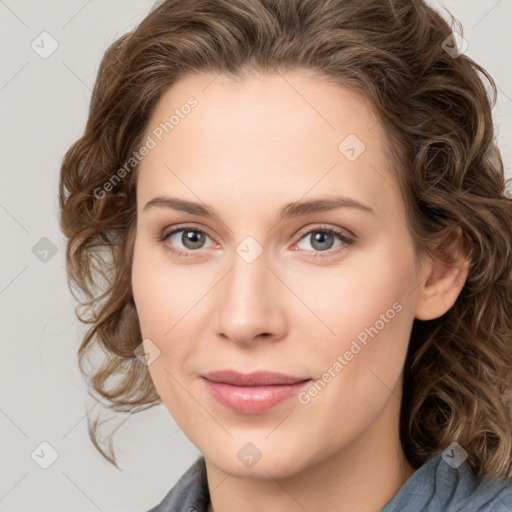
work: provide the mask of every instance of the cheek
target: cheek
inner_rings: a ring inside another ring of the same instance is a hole
[[[172,336],[172,331],[194,306],[199,302],[204,291],[204,275],[199,271],[191,271],[191,266],[181,266],[171,265],[167,258],[164,250],[160,248],[153,248],[148,244],[137,242],[136,240],[132,268],[132,288],[142,333],[144,337],[164,340]]]
[[[191,403],[181,403],[187,398],[179,384],[189,371],[187,365],[191,355],[196,349],[195,341],[199,338],[199,318],[204,314],[202,298],[206,292],[204,272],[193,270],[193,266],[183,266],[171,265],[167,259],[165,252],[151,247],[147,244],[135,242],[132,269],[132,286],[142,337],[150,340],[158,347],[159,355],[148,368],[156,388],[172,415],[178,415],[182,407],[189,407]]]
[[[301,301],[296,308],[290,306],[283,314],[288,317],[291,332],[298,327],[324,339],[351,340],[359,336],[363,338],[365,330],[379,321],[381,315],[389,311],[388,318],[394,313],[393,306],[397,301],[405,307],[407,295],[413,287],[413,254],[402,244],[400,252],[393,250],[391,243],[388,248],[381,246],[372,251],[361,251],[360,256],[330,267],[300,263],[276,269],[285,282],[294,283],[294,291]],[[200,321],[201,310],[209,307],[212,297],[207,294],[217,283],[219,276],[212,266],[188,264],[181,265],[171,264],[164,251],[136,241],[132,271],[132,286],[142,332],[145,338],[158,339],[165,343],[172,339],[173,347],[178,348],[184,339],[175,340],[177,331],[183,336],[183,327],[193,317]],[[285,291],[283,297],[290,293]]]
[[[321,269],[299,277],[295,282],[300,283],[297,288],[299,296],[308,298],[303,302],[315,313],[319,321],[313,321],[325,334],[324,339],[329,340],[329,331],[338,349],[344,349],[346,344],[357,338],[363,342],[370,337],[369,329],[373,334],[377,328],[378,334],[386,333],[393,337],[407,329],[410,323],[410,309],[415,276],[413,255],[396,254],[393,250],[365,255],[352,263],[327,270]]]
[[[405,359],[414,317],[414,303],[411,291],[414,287],[415,271],[414,254],[405,243],[399,252],[391,248],[370,254],[349,267],[337,269],[330,280],[316,280],[316,284],[324,284],[324,293],[316,293],[314,310],[332,332],[327,332],[310,352],[309,359],[316,372],[316,389],[310,388],[301,398],[305,404],[310,402],[336,404],[330,411],[340,422],[345,421],[345,411],[352,411],[354,421],[368,421],[380,410],[399,380]],[[303,280],[304,285],[312,286],[311,280]],[[361,403],[367,404],[364,409],[360,408]]]
[[[149,340],[157,347],[158,355],[148,367],[154,385],[163,402],[173,417],[179,416],[181,410],[186,410],[189,404],[183,403],[184,395],[178,383],[181,379],[179,370],[187,356],[186,351],[186,338],[175,336],[181,326],[180,319],[186,317],[187,304],[180,290],[180,284],[175,272],[171,282],[171,273],[165,271],[165,266],[155,260],[155,252],[136,241],[132,266],[132,288],[143,340]]]

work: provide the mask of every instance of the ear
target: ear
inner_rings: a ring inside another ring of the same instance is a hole
[[[470,262],[469,255],[469,245],[462,235],[461,229],[456,227],[443,243],[437,246],[433,257],[426,257],[423,263],[420,278],[420,283],[416,294],[415,317],[420,320],[430,320],[440,317],[452,307],[460,293],[466,281]]]

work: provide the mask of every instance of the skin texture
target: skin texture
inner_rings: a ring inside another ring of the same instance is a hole
[[[291,70],[285,74],[252,75],[241,80],[216,74],[187,76],[168,90],[153,112],[147,135],[193,95],[199,102],[140,163],[137,190],[137,229],[132,272],[132,286],[143,337],[158,347],[160,354],[148,368],[157,390],[178,425],[205,457],[212,502],[209,511],[261,510],[287,512],[303,510],[374,511],[384,506],[414,472],[404,457],[398,434],[402,373],[413,320],[436,318],[451,308],[465,281],[466,271],[424,259],[418,264],[406,222],[406,212],[392,164],[386,155],[387,141],[380,124],[364,97],[315,75]],[[225,408],[210,396],[200,375],[213,370],[233,369],[246,374],[259,369],[319,380],[330,367],[335,376],[306,404],[294,397],[260,415],[245,415]],[[280,208],[289,202],[343,196],[367,205],[373,212],[347,207],[277,220]],[[143,208],[155,196],[171,196],[212,206],[218,215],[212,219],[163,207]],[[183,222],[206,235],[201,248],[184,245],[181,231],[160,242],[158,236]],[[365,329],[378,325],[378,332],[337,373],[332,367]],[[338,146],[351,133],[365,144],[365,150],[351,162]],[[315,244],[315,232],[323,227],[338,229],[356,239],[351,245],[335,238]],[[262,458],[250,468],[236,454],[249,442],[256,446]],[[256,241],[247,247],[252,255],[258,245],[262,253],[249,264],[236,250],[248,235]],[[376,322],[394,306],[400,310],[381,327]],[[170,254],[166,246],[185,251],[187,255]]]

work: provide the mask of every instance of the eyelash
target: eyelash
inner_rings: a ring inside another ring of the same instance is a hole
[[[313,258],[333,257],[354,244],[357,241],[355,237],[348,236],[340,230],[330,227],[321,225],[302,233],[298,241],[300,241],[307,236],[317,232],[327,233],[338,237],[342,243],[341,245],[334,249],[330,249],[325,251],[305,251],[308,252],[315,252]],[[169,231],[165,230],[157,237],[157,241],[163,245],[168,252],[179,257],[190,257],[190,253],[197,252],[199,251],[175,249],[169,246],[166,242],[170,236],[182,231],[193,231],[201,233],[209,237],[208,233],[201,229],[200,229],[193,225],[180,225]],[[325,256],[320,253],[327,253]]]

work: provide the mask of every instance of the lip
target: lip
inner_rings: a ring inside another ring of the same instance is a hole
[[[243,374],[232,370],[223,370],[208,373],[201,376],[211,396],[224,406],[239,413],[248,414],[260,414],[267,411],[297,394],[312,379],[305,377],[297,377],[274,372],[258,371],[247,374]]]

